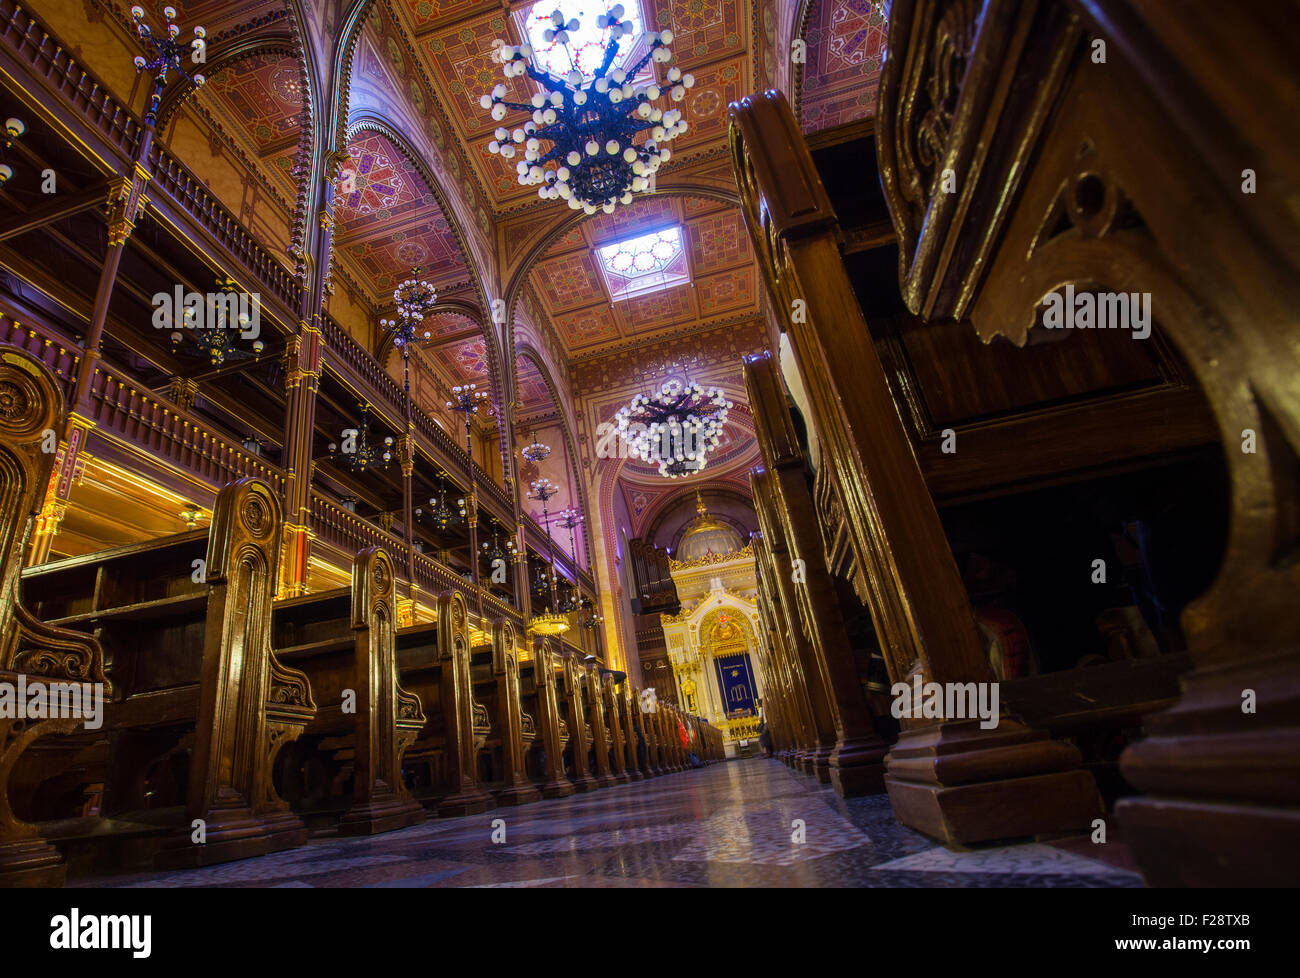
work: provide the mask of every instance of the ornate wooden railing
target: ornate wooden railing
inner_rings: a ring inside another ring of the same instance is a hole
[[[215,433],[174,405],[160,400],[153,394],[102,370],[97,370],[90,385],[90,419],[96,423],[96,435],[113,437],[147,450],[156,457],[185,469],[216,488],[245,477],[255,477],[267,481],[279,492],[285,483],[282,471],[249,454],[233,442]]]
[[[56,337],[36,328],[25,325],[0,309],[0,343],[16,347],[36,357],[48,366],[57,378],[65,398],[70,394],[75,382],[77,366],[81,358],[79,352],[72,350]]]
[[[54,39],[34,16],[13,0],[0,0],[0,44],[8,48],[19,62],[24,64],[62,98],[69,107],[82,117],[128,160],[133,156],[140,142],[144,127],[130,110],[111,95],[106,87],[87,71]]]
[[[123,172],[138,152],[145,127],[129,108],[111,95],[107,87],[77,62],[34,15],[13,0],[0,0],[0,45],[41,82],[49,93],[62,100],[67,110],[79,117],[121,157]],[[284,302],[288,312],[297,313],[301,302],[301,284],[271,253],[261,247],[235,216],[208,191],[204,184],[156,142],[149,149],[146,165],[153,171],[149,196],[157,204],[172,203],[251,272],[259,288]],[[164,203],[159,190],[171,199]]]
[[[290,311],[297,312],[301,306],[302,286],[290,271],[258,243],[238,219],[205,188],[204,184],[166,150],[156,143],[150,147],[148,163],[153,175],[152,187],[164,188],[177,203],[253,274],[259,284],[281,300]]]

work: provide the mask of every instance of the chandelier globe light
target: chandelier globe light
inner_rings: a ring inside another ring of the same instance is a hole
[[[709,454],[718,444],[730,410],[734,404],[719,387],[704,388],[700,383],[670,379],[653,393],[636,395],[615,414],[618,431],[633,457],[657,464],[660,476],[673,479],[699,472],[706,466]]]
[[[502,40],[495,50],[508,83],[527,74],[540,88],[527,104],[507,100],[509,84],[499,83],[479,103],[500,124],[511,109],[528,113],[532,118],[516,129],[499,126],[487,148],[507,161],[522,156],[515,164],[519,184],[537,186],[541,199],[565,199],[569,207],[593,215],[598,209],[612,214],[617,204],[631,204],[634,194],[649,190],[654,173],[672,157],[667,144],[689,129],[680,109],[659,105],[661,97],[679,103],[696,80],[676,67],[666,68],[662,81],[652,74],[643,84],[640,76],[647,64],[665,64],[672,60],[672,31],[645,33],[646,51],[629,67],[614,67],[624,39],[638,28],[621,3],[613,3],[594,19],[595,31],[556,8],[540,38],[549,46],[558,45],[567,55],[569,67],[560,77],[545,68],[559,67],[539,60],[532,42],[516,46]],[[579,48],[588,48],[603,43],[603,57],[590,72],[582,70],[585,63]]]

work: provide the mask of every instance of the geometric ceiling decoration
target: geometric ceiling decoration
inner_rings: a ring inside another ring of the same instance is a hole
[[[394,26],[374,52],[390,66],[388,74],[399,81],[392,98],[411,101],[405,79],[426,77],[452,128],[449,141],[464,146],[472,173],[450,173],[458,185],[469,180],[486,193],[488,210],[498,217],[517,210],[566,209],[563,201],[539,201],[536,186],[520,186],[515,163],[487,150],[496,127],[519,128],[531,117],[515,111],[499,122],[481,108],[480,99],[504,81],[511,102],[529,103],[538,85],[526,78],[503,79],[493,43],[502,40],[515,47],[528,41],[521,23],[538,14],[539,23],[558,6],[588,29],[585,21],[605,12],[607,0],[541,0],[534,5],[486,0],[397,0],[379,5]],[[633,51],[644,46],[645,32],[673,31],[672,62],[651,64],[661,85],[670,69],[693,74],[697,82],[682,101],[670,103],[690,128],[675,140],[673,158],[659,171],[658,180],[725,146],[727,104],[753,90],[754,73],[749,52],[754,12],[751,0],[623,0],[624,19],[639,19],[641,26],[629,38]],[[431,118],[431,107],[423,105],[406,114],[414,118]],[[560,69],[568,70],[567,56],[557,49]],[[533,56],[548,57],[546,49]]]
[[[424,279],[439,290],[462,283],[469,277],[453,230],[415,166],[383,134],[362,130],[347,146],[348,159],[340,168],[340,191],[335,200],[335,251],[355,281],[361,284],[372,304],[385,309],[391,304],[391,290],[408,276],[411,266],[422,266]]]
[[[809,133],[874,116],[880,69],[885,47],[887,25],[881,4],[876,0],[812,0],[806,35],[808,62],[804,65],[800,106],[801,125],[804,132]]]
[[[282,55],[251,55],[216,73],[198,94],[194,104],[224,131],[252,162],[259,175],[290,202],[297,191],[292,169],[297,154],[303,105],[300,66],[296,58]]]

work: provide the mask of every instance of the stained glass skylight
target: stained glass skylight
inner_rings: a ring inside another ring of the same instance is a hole
[[[632,23],[633,33],[621,37],[613,68],[622,67],[645,30],[638,0],[539,0],[526,14],[525,27],[533,53],[533,60],[538,69],[561,78],[574,67],[582,72],[584,83],[591,82],[602,61],[609,31],[597,26],[597,19],[618,4],[624,8],[623,19]],[[555,27],[551,19],[552,11],[560,9],[566,18],[577,19],[580,25],[577,31],[568,31],[568,45],[544,40],[544,32]]]
[[[597,259],[613,299],[619,299],[680,284],[689,280],[689,272],[684,255],[682,233],[679,227],[673,226],[598,247],[596,251]]]

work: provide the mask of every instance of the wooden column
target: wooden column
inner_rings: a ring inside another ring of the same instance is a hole
[[[988,683],[995,681],[953,555],[893,400],[889,385],[839,255],[837,220],[787,101],[781,93],[772,92],[733,103],[729,109],[732,156],[747,226],[763,268],[774,310],[789,337],[836,497],[868,586],[868,603],[893,682]],[[1003,715],[995,729],[981,729],[979,720],[904,720],[904,730],[887,760],[886,783],[895,812],[903,823],[947,842],[968,842],[1087,827],[1103,808],[1093,777],[1080,768],[1080,751]]]
[[[314,478],[313,455],[316,401],[320,375],[322,345],[321,320],[327,295],[332,291],[331,276],[334,195],[339,168],[347,158],[344,152],[330,152],[318,172],[320,181],[307,196],[309,205],[303,219],[308,223],[310,260],[303,264],[310,272],[302,296],[298,332],[287,339],[284,356],[286,408],[283,462],[286,477],[284,494],[286,518],[285,558],[281,579],[282,595],[289,596],[305,593],[309,566],[311,484]]]

